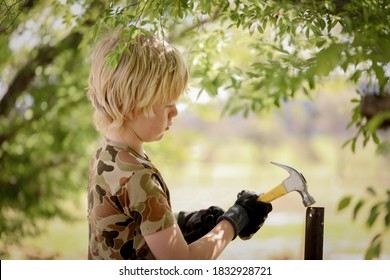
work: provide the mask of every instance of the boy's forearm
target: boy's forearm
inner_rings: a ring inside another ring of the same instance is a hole
[[[232,225],[226,220],[223,220],[215,226],[210,232],[198,240],[193,243],[189,244],[190,256],[191,259],[217,259],[226,247],[232,240],[234,236],[234,230]]]

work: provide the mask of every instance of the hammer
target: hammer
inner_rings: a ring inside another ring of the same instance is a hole
[[[308,193],[307,188],[307,183],[303,175],[299,172],[293,168],[279,163],[271,162],[271,163],[280,167],[288,171],[290,176],[281,183],[269,191],[259,196],[257,200],[265,202],[270,202],[288,193],[293,191],[297,191],[302,197],[304,206],[307,207],[315,203],[315,199]]]

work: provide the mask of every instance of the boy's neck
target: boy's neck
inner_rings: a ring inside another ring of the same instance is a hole
[[[141,155],[143,155],[144,154],[143,143],[134,133],[130,133],[126,131],[119,131],[116,129],[111,129],[106,132],[105,135],[106,138],[115,142],[128,146]]]

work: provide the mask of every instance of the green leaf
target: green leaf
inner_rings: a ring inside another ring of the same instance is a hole
[[[369,217],[367,219],[366,224],[370,229],[373,226],[379,215],[379,213],[378,209],[379,205],[378,204],[374,206],[373,206],[370,211]]]
[[[385,227],[388,227],[386,228],[390,227],[390,213],[389,212],[385,215],[384,224],[385,222]]]
[[[341,44],[333,44],[328,47],[321,50],[316,54],[317,60],[315,65],[313,69],[317,75],[323,76],[327,76],[332,71],[339,66],[341,61],[342,61],[342,58],[341,58],[344,46]]]
[[[361,99],[356,98],[352,98],[350,101],[352,102],[350,103],[359,103],[360,105]]]
[[[326,21],[321,18],[319,18],[319,21],[320,25],[323,30],[327,27],[327,23],[325,22]]]
[[[355,220],[357,216],[359,211],[363,205],[364,205],[365,201],[361,199],[361,200],[358,201],[353,210],[353,220]]]
[[[382,125],[385,121],[390,120],[390,113],[389,111],[385,111],[377,114],[373,117],[371,118],[367,124],[367,129],[370,133],[375,134],[375,133]],[[373,136],[373,140],[375,141],[374,134]],[[378,144],[377,141],[376,144]]]
[[[350,77],[349,79],[355,82],[357,82],[361,76],[362,72],[361,70],[356,70]],[[360,100],[359,101],[360,103]]]
[[[306,30],[305,35],[308,40],[310,37],[310,28],[307,27]]]
[[[352,152],[355,153],[356,149],[356,145],[357,139],[356,137],[354,138],[353,139],[351,145]]]
[[[313,77],[308,77],[309,87],[312,91],[315,87],[315,82]]]
[[[383,67],[382,67],[376,63],[375,62],[372,66],[373,69],[375,73],[376,77],[378,80],[380,87],[380,89],[384,89],[383,88],[387,82],[388,78],[386,78],[385,73]]]
[[[260,34],[263,34],[264,32],[264,30],[261,25],[257,25],[257,29]]]
[[[380,140],[376,133],[373,133],[372,136],[374,143],[378,145],[380,144]]]
[[[322,48],[325,44],[327,41],[324,39],[318,39],[317,43],[316,41],[316,45],[318,48]]]
[[[352,197],[351,196],[347,196],[345,197],[339,202],[338,207],[338,211],[340,211],[346,208],[350,203],[352,199]]]
[[[365,135],[363,143],[363,147],[365,147],[367,144],[370,138],[369,135],[368,136],[366,132]]]
[[[368,186],[370,187],[367,187],[366,191],[373,196],[376,196],[376,192],[374,188],[372,186]]]
[[[370,260],[377,259],[379,258],[382,250],[382,236],[381,234],[377,234],[372,240],[369,247],[366,252],[365,257],[366,260]]]
[[[352,139],[349,139],[343,143],[342,148],[344,148],[352,142]]]

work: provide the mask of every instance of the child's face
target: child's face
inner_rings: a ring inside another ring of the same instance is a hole
[[[160,140],[163,136],[165,131],[167,131],[172,123],[172,119],[178,115],[178,111],[176,105],[176,101],[160,105],[156,105],[153,107],[154,115],[153,117],[148,117],[143,115],[139,115],[134,118],[131,125],[134,131],[138,137],[142,142],[151,142]]]

